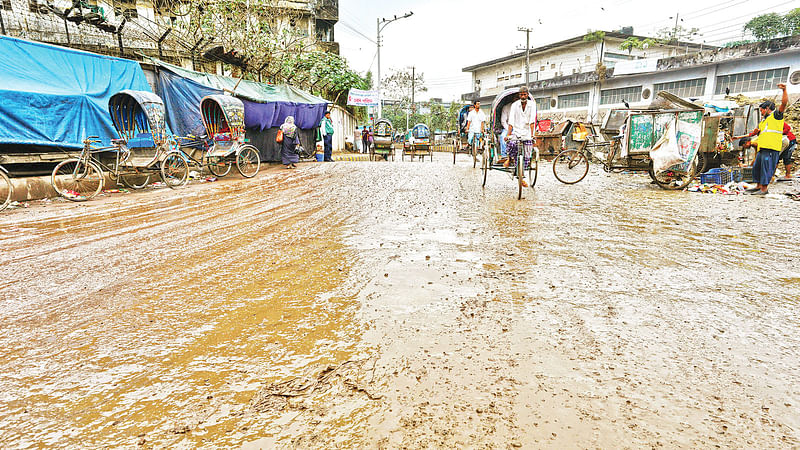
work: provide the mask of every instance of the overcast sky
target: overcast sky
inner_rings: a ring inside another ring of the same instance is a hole
[[[383,78],[394,68],[415,66],[417,71],[423,73],[429,91],[420,98],[439,97],[447,101],[456,99],[470,90],[470,74],[461,72],[462,68],[514,53],[525,45],[525,33],[516,30],[520,27],[532,28],[531,46],[535,47],[585,34],[588,29],[610,31],[632,25],[636,35],[654,35],[658,29],[674,26],[676,13],[685,28],[698,27],[702,35],[694,41],[717,45],[742,38],[742,27],[751,18],[767,12],[783,13],[800,6],[800,0],[785,1],[777,0],[682,0],[662,1],[624,0],[576,0],[561,3],[524,0],[411,0],[405,1],[339,0],[339,21],[335,28],[335,38],[340,44],[340,52],[354,70],[363,73],[371,69],[374,75],[377,71],[376,50],[376,18],[390,18],[412,11],[412,16],[389,24],[382,33],[381,68]]]

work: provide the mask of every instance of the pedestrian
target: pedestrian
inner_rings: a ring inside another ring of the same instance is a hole
[[[366,153],[370,153],[369,137],[370,133],[368,128],[365,124],[362,129],[362,147],[364,148],[365,152]]]
[[[466,126],[468,134],[467,145],[470,146],[474,143],[472,142],[477,139],[479,143],[482,138],[484,130],[484,124],[486,121],[486,114],[480,110],[480,101],[476,100],[472,104],[472,109],[467,116],[467,124]],[[473,155],[473,159],[478,156]]]
[[[282,162],[288,170],[296,168],[296,163],[299,162],[299,157],[296,149],[299,144],[300,146],[299,135],[293,116],[287,116],[284,122],[280,127],[280,131],[282,132],[281,153]]]
[[[783,160],[785,172],[785,177],[779,179],[776,181],[790,181],[793,175],[793,160],[792,162],[793,151],[796,146],[796,137],[793,133],[790,125],[784,122],[782,150],[778,158],[778,165]],[[761,129],[757,128],[750,133],[746,135],[732,137],[733,140],[739,140],[739,145],[744,149],[757,147],[758,138],[757,136]]]
[[[324,149],[324,161],[329,162],[333,162],[332,153],[334,129],[330,111],[326,111],[324,117],[321,122],[320,126],[323,137]]]
[[[371,125],[368,128],[368,143],[369,145],[368,147],[371,151],[374,145],[374,133]]]
[[[523,155],[524,165],[528,166],[528,161],[531,155],[524,149],[529,149],[532,154],[533,146],[533,139],[535,135],[536,111],[536,106],[535,101],[529,101],[529,94],[527,86],[521,86],[519,92],[519,99],[513,103],[509,111],[508,134],[505,139],[508,141],[508,160],[504,162],[503,166],[508,168],[514,160],[515,165],[518,155],[518,143],[523,142]],[[527,183],[523,178],[522,185],[527,187]]]
[[[782,90],[782,99],[781,104],[776,110],[774,101],[766,101],[760,104],[759,109],[763,119],[759,125],[757,143],[758,148],[755,160],[752,167],[753,177],[757,187],[746,190],[749,195],[768,195],[768,186],[776,170],[781,152],[784,129],[784,112],[788,102],[788,94],[786,90],[786,85],[781,83],[777,86]],[[734,137],[741,138],[746,136]]]

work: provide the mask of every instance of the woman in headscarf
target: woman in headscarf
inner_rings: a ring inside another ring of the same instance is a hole
[[[280,129],[283,133],[283,140],[281,146],[281,154],[282,162],[288,170],[296,168],[295,163],[299,162],[299,157],[295,150],[296,146],[300,144],[298,132],[297,128],[294,123],[294,116],[287,116],[284,123],[280,127]]]

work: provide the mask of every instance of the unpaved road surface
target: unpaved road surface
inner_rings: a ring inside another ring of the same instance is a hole
[[[1,447],[310,448],[571,448],[680,447],[793,448],[800,444],[800,250],[793,242],[800,219],[800,207],[788,200],[661,191],[640,175],[593,173],[577,186],[561,185],[545,165],[538,186],[518,202],[510,177],[495,171],[484,190],[465,155],[455,167],[448,155],[437,155],[437,162],[303,164],[296,171],[268,169],[255,178],[193,184],[179,192],[162,189],[111,195],[83,204],[55,202],[0,214],[0,239],[0,443]]]

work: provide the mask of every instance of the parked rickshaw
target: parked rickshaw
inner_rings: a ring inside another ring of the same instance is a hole
[[[463,105],[459,111],[457,117],[457,123],[458,127],[456,134],[455,144],[453,148],[453,162],[456,163],[456,157],[458,153],[471,153],[471,149],[467,147],[468,143],[468,133],[466,127],[470,105]]]
[[[215,94],[207,96],[202,99],[200,107],[202,120],[206,130],[207,136],[211,143],[206,155],[207,165],[212,174],[222,177],[228,174],[234,162],[239,172],[243,177],[250,178],[258,173],[260,166],[260,156],[257,148],[249,144],[245,136],[244,105],[242,101],[233,96]]]
[[[589,160],[593,157],[601,162],[605,171],[646,171],[660,188],[672,190],[683,189],[697,173],[697,157],[703,137],[703,108],[675,108],[675,95],[662,91],[656,95],[668,102],[654,105],[649,109],[613,109],[609,112],[599,133],[582,124],[573,125],[573,132],[569,134],[572,140],[580,141],[580,148],[567,148],[557,155],[553,162],[553,172],[558,180],[567,184],[573,184],[582,180],[588,172]],[[676,143],[683,162],[668,167],[663,170],[655,170],[650,152],[664,143],[662,139],[668,130]],[[574,126],[582,126],[587,129],[582,139],[575,136],[583,133],[583,129],[576,131]]]
[[[500,115],[504,106],[518,99],[519,88],[512,88],[504,91],[498,95],[492,103],[491,112],[490,142],[488,151],[484,151],[481,160],[481,167],[483,174],[483,182],[481,186],[485,186],[489,170],[495,170],[508,173],[517,179],[518,189],[518,199],[522,198],[524,183],[527,177],[527,183],[532,189],[535,185],[538,177],[539,151],[533,142],[528,145],[518,142],[519,150],[517,160],[512,162],[507,168],[495,162],[500,158],[501,135],[503,131]]]
[[[383,157],[387,161],[391,155],[392,162],[394,159],[394,155],[393,140],[394,130],[391,123],[388,119],[380,119],[374,124],[373,141],[373,145],[370,151],[370,160],[372,161],[377,160],[379,157]]]
[[[169,145],[164,105],[159,96],[147,91],[124,90],[112,96],[109,101],[109,114],[121,139],[113,139],[110,146],[96,146],[101,142],[98,136],[89,136],[84,141],[84,146],[79,155],[61,162],[53,169],[50,182],[58,194],[72,201],[86,201],[98,194],[104,186],[103,171],[107,171],[114,180],[133,189],[140,189],[148,185],[152,174],[159,173],[163,182],[171,188],[182,186],[188,182],[188,163],[183,155]]]
[[[409,131],[409,138],[405,143],[401,159],[404,159],[405,155],[409,155],[413,162],[414,156],[418,156],[422,162],[425,156],[428,156],[432,162],[433,137],[428,126],[422,123],[418,123]]]

